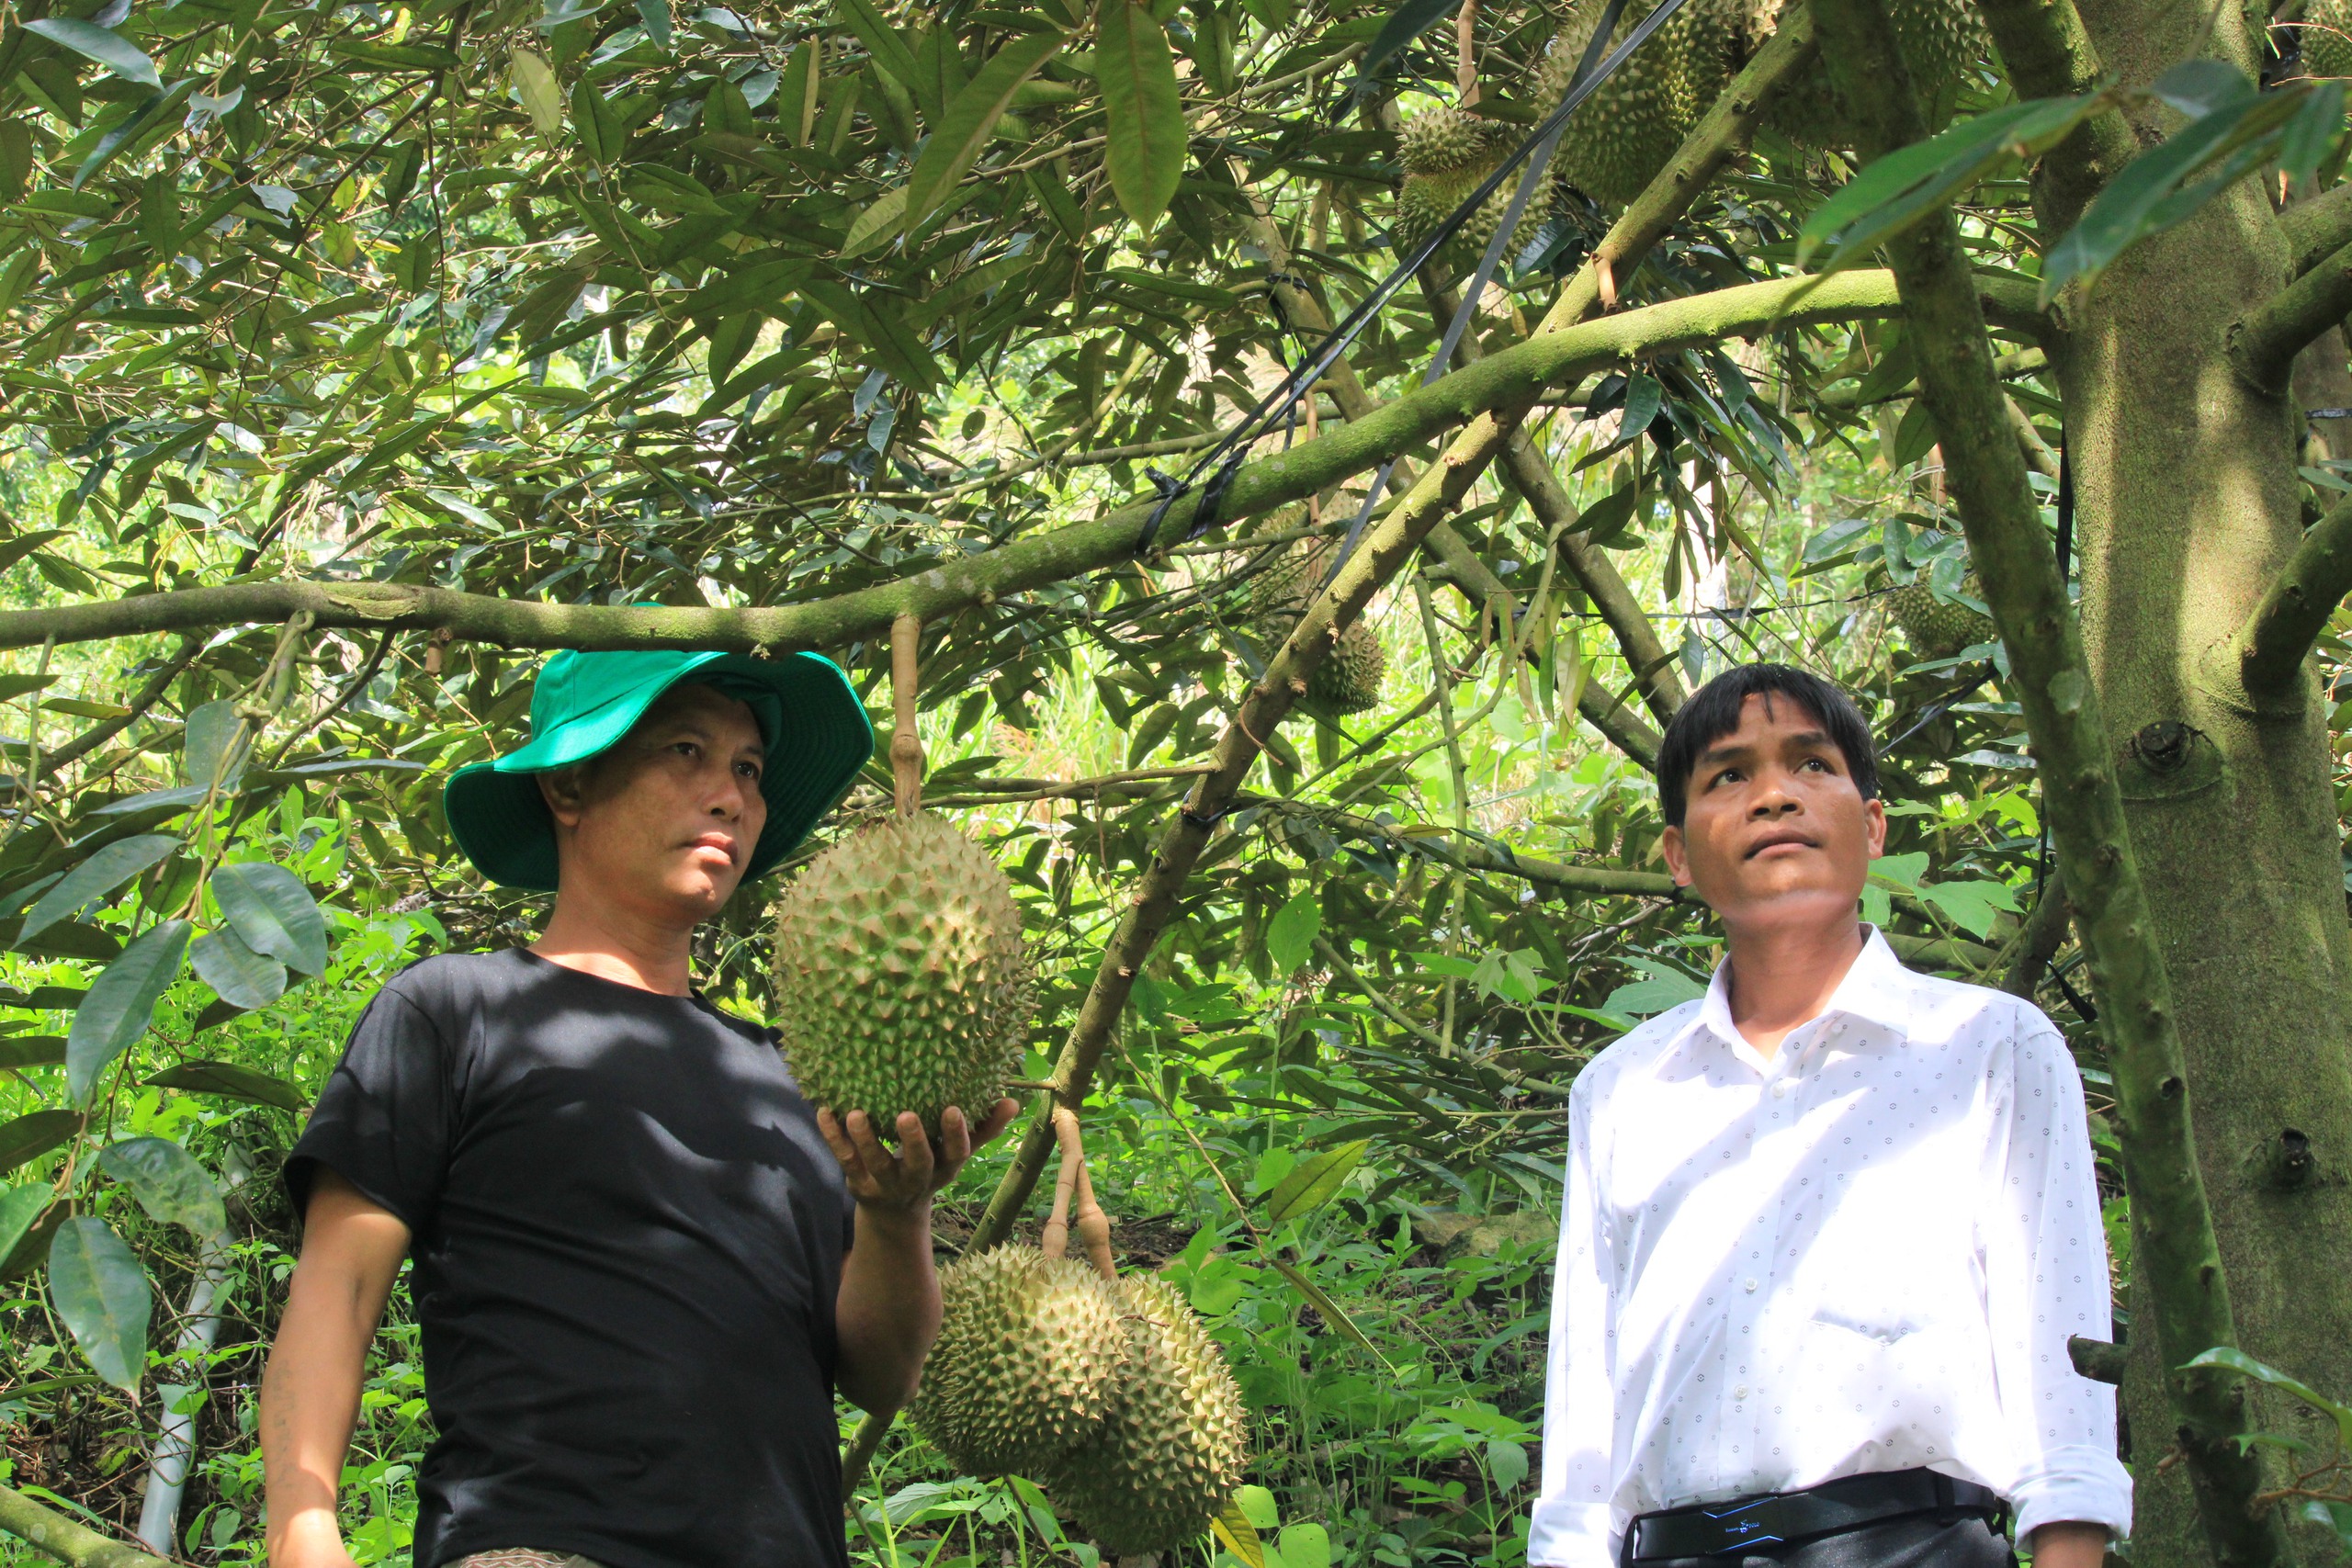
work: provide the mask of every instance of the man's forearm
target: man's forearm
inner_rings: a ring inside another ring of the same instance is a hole
[[[854,1244],[845,1259],[836,1308],[841,1393],[862,1409],[885,1416],[910,1398],[924,1359],[940,1328],[941,1301],[931,1249],[929,1203],[913,1208],[881,1210],[862,1205],[857,1209]]]
[[[2030,1548],[2036,1568],[2100,1568],[2107,1555],[2109,1533],[2105,1527],[2089,1523],[2064,1522],[2041,1526],[2031,1533]]]

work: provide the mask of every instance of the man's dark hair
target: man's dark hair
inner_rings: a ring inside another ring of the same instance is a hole
[[[1857,789],[1864,799],[1875,798],[1879,791],[1875,747],[1867,720],[1844,690],[1806,671],[1774,662],[1736,666],[1708,682],[1676,712],[1666,728],[1655,770],[1666,822],[1679,828],[1686,814],[1688,789],[1702,751],[1737,729],[1746,700],[1753,695],[1787,697],[1816,719],[1842,754]]]

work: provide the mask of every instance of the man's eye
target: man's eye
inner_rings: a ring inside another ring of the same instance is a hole
[[[762,770],[758,764],[748,762],[738,763],[738,772],[743,776],[755,782],[761,777]]]

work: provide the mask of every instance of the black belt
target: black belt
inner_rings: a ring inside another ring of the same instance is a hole
[[[1800,1491],[1760,1495],[1638,1515],[1625,1534],[1620,1562],[1746,1553],[1775,1546],[1796,1545],[1903,1517],[1932,1514],[1947,1525],[1965,1517],[1982,1517],[1998,1530],[2008,1511],[2004,1498],[1988,1488],[1923,1469],[1849,1476]]]

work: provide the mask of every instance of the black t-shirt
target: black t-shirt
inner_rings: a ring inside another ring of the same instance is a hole
[[[833,1400],[834,1301],[853,1210],[841,1172],[768,1035],[700,1000],[650,993],[514,952],[426,959],[398,976],[368,1006],[286,1168],[298,1213],[322,1163],[409,1225],[428,1403],[439,1434],[421,1465],[414,1562],[427,1568],[486,1549],[535,1548],[584,1555],[611,1568],[842,1568],[845,1562]]]

